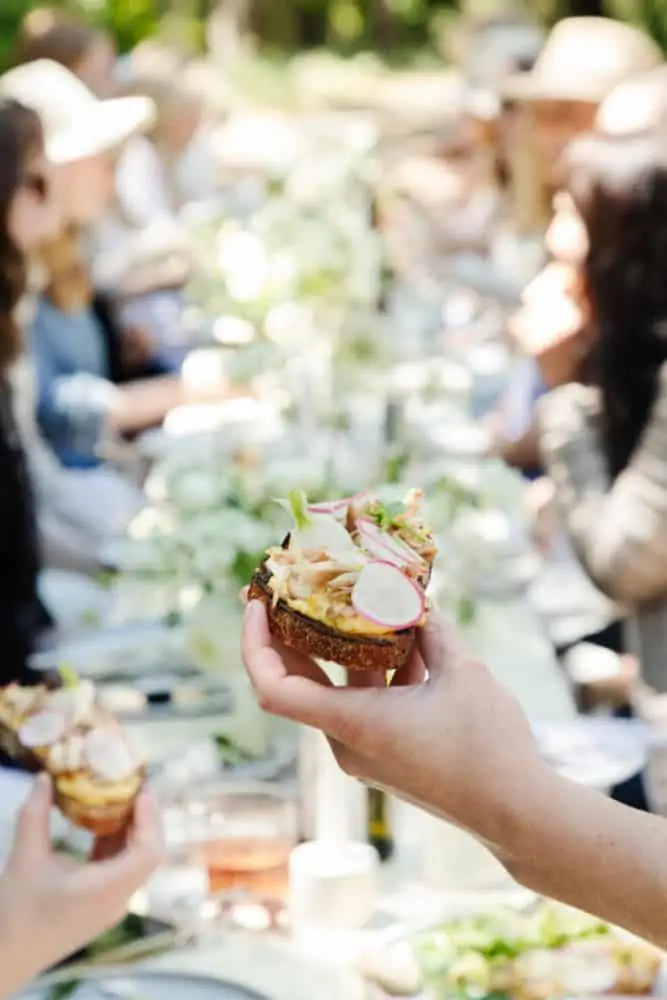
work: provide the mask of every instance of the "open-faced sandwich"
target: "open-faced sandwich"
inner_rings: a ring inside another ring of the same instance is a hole
[[[66,817],[76,825],[101,836],[113,835],[124,829],[130,820],[136,798],[144,780],[144,765],[139,762],[129,746],[122,728],[116,720],[96,704],[94,685],[90,681],[82,680],[54,691],[41,687],[23,687],[14,684],[0,690],[0,745],[9,756],[33,771],[46,770],[53,778],[55,802]]]
[[[386,504],[370,493],[346,500],[310,505],[302,491],[293,491],[287,503],[295,524],[282,546],[271,548],[253,578],[249,597],[265,602],[272,633],[290,647],[318,659],[337,663],[349,669],[391,671],[405,665],[413,651],[417,628],[424,623],[427,611],[426,588],[430,579],[436,548],[432,531],[426,523],[421,510],[422,492],[412,490],[401,504]]]

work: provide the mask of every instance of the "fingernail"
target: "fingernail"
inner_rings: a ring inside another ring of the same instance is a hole
[[[41,772],[36,776],[35,783],[37,794],[41,796],[45,796],[51,793],[52,785],[52,780],[48,773],[44,772]]]
[[[263,606],[261,602],[257,600],[252,600],[246,605],[245,614],[245,618],[247,622],[251,622],[256,619],[261,614]]]

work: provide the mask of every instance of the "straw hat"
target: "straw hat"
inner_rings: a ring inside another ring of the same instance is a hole
[[[58,63],[48,60],[39,60],[21,66],[0,77],[0,98],[12,99],[34,110],[41,119],[44,130],[47,155],[53,163],[66,163],[113,151],[134,135],[148,128],[154,118],[154,105],[150,99],[143,97],[132,97],[101,101],[73,74]]]
[[[658,68],[634,77],[615,88],[604,100],[598,111],[595,123],[595,131],[604,136],[622,138],[630,137],[659,129],[667,125],[667,63]]]
[[[532,71],[508,77],[503,87],[503,96],[509,100],[528,101],[551,100],[599,103],[619,84],[636,74],[647,72],[661,65],[663,61],[661,52],[651,39],[631,25],[610,19],[594,17],[577,17],[563,20],[554,27]]]

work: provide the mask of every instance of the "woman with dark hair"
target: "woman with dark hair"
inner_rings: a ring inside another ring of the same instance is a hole
[[[598,588],[630,611],[626,631],[626,647],[637,656],[645,684],[656,692],[667,693],[667,150],[662,135],[642,135],[628,139],[590,137],[575,145],[570,154],[569,200],[560,206],[571,227],[580,226],[583,252],[580,267],[589,311],[588,344],[573,341],[572,350],[591,350],[587,386],[576,381],[552,392],[540,405],[541,447],[556,490],[556,500],[582,564]]]
[[[48,165],[44,153],[41,125],[35,113],[12,101],[0,101],[0,483],[0,521],[3,526],[0,542],[0,685],[15,680],[24,682],[32,678],[26,661],[53,624],[37,592],[40,555],[32,490],[25,457],[14,418],[11,384],[12,367],[22,352],[22,338],[16,315],[26,288],[25,256],[43,239],[50,222]]]
[[[52,225],[48,170],[39,118],[31,111],[11,100],[0,100],[0,523],[0,685],[33,680],[26,660],[52,622],[36,591],[40,561],[32,493],[25,459],[14,420],[10,375],[13,364],[22,351],[22,339],[15,315],[26,288],[25,258],[43,239]],[[52,798],[51,779],[42,774],[36,781],[19,816],[14,846],[0,876],[0,998],[12,997],[40,972],[71,954],[101,932],[116,924],[126,911],[128,900],[146,881],[160,860],[159,819],[154,801],[147,791],[138,798],[131,827],[123,836],[96,840],[91,861],[75,865],[52,850],[49,826]],[[58,919],[66,911],[68,920]]]

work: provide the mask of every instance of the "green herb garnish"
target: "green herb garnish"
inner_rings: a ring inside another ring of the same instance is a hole
[[[76,670],[69,664],[61,664],[58,669],[59,674],[64,688],[74,688],[78,686],[80,682],[79,676]]]
[[[65,1000],[72,995],[81,984],[81,980],[78,979],[73,980],[56,984],[48,990],[48,1000]]]
[[[377,500],[368,511],[369,518],[375,522],[380,529],[387,531],[391,528],[399,525],[395,524],[397,518],[404,514],[405,508],[403,504],[398,502],[390,503],[384,503]]]
[[[476,607],[472,597],[465,595],[459,599],[457,609],[457,618],[460,625],[465,626],[471,625],[474,621],[476,616]]]
[[[292,517],[295,526],[297,530],[303,530],[309,526],[312,522],[312,518],[309,510],[308,499],[304,491],[299,489],[295,489],[290,492],[287,500],[278,499],[276,502],[289,512]]]
[[[218,734],[213,737],[219,752],[221,760],[224,766],[232,767],[247,763],[252,763],[256,758],[237,743],[229,737],[223,734]]]

